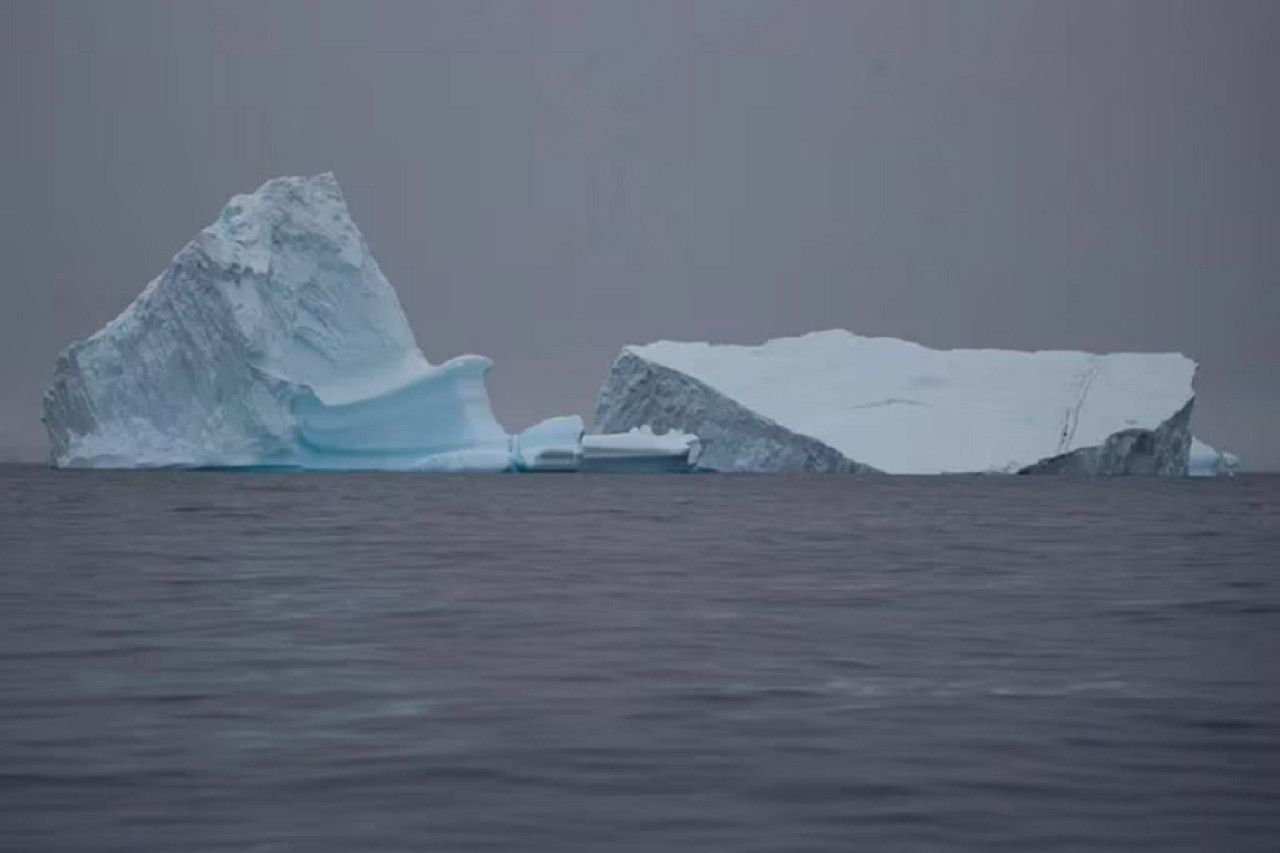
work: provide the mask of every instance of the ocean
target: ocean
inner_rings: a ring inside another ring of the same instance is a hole
[[[16,851],[335,851],[644,851],[1275,851],[1280,843],[1280,476],[1250,475],[1209,481],[731,476],[461,476],[57,471],[0,466],[0,849]]]

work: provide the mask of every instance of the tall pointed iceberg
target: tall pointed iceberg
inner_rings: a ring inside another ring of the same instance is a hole
[[[43,406],[55,466],[265,466],[455,470],[501,470],[512,466],[512,442],[492,413],[484,381],[492,362],[480,356],[461,356],[436,367],[423,357],[395,294],[350,215],[334,175],[273,179],[251,194],[233,197],[215,223],[201,231],[117,318],[89,338],[73,343],[60,357]]]

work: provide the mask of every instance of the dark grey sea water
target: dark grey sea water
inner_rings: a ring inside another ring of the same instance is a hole
[[[1259,476],[1207,482],[733,477],[492,476],[488,477],[57,472],[0,467],[0,848],[6,851],[991,851],[1276,851],[1280,836],[1280,478]]]

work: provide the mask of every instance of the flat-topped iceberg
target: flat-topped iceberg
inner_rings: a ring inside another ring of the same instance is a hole
[[[442,471],[573,470],[582,458],[582,419],[557,417],[510,437],[493,415],[485,384],[491,361],[468,354],[434,366],[422,355],[397,298],[352,219],[333,175],[315,177],[275,179],[251,194],[237,196],[120,315],[95,334],[68,347],[58,361],[53,383],[44,396],[44,413],[54,465],[102,467],[273,467]]]
[[[1100,475],[1187,475],[1196,363],[1181,354],[1124,353],[1104,355],[1066,351],[937,350],[899,339],[862,337],[839,329],[747,346],[665,342],[625,348],[612,366],[599,395],[594,425],[604,432],[620,432],[643,424],[695,434],[701,441],[700,468],[723,471],[813,471],[927,474],[990,472],[1071,472]]]

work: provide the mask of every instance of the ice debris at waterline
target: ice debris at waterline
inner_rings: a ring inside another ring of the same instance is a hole
[[[1190,422],[1194,401],[1195,362],[1180,354],[1095,354],[1065,351],[937,350],[899,339],[862,337],[839,329],[747,346],[665,342],[626,347],[616,359],[599,394],[594,425],[602,431],[617,432],[643,424],[690,433],[701,439],[699,467],[707,470],[773,472],[801,471],[908,474],[983,473],[1076,473],[1092,475],[1187,475],[1191,443]]]
[[[673,430],[664,434],[656,434],[647,424],[624,433],[584,435],[582,439],[584,454],[582,465],[584,470],[617,472],[640,471],[648,472],[681,471],[696,465],[701,445],[695,436]]]
[[[1234,476],[1240,465],[1240,460],[1236,455],[1226,451],[1219,450],[1198,439],[1193,439],[1190,451],[1188,465],[1188,472],[1191,476],[1208,477],[1223,475]]]
[[[554,418],[510,437],[492,414],[485,383],[491,361],[468,354],[434,366],[421,353],[397,298],[351,218],[336,179],[328,173],[310,178],[279,178],[234,199],[119,316],[89,338],[72,344],[58,360],[53,383],[44,396],[44,413],[54,465],[100,467],[272,467],[446,471],[575,470],[593,454],[583,446],[580,417]],[[656,442],[648,457],[677,468],[694,441],[689,437],[677,452],[672,442]]]

